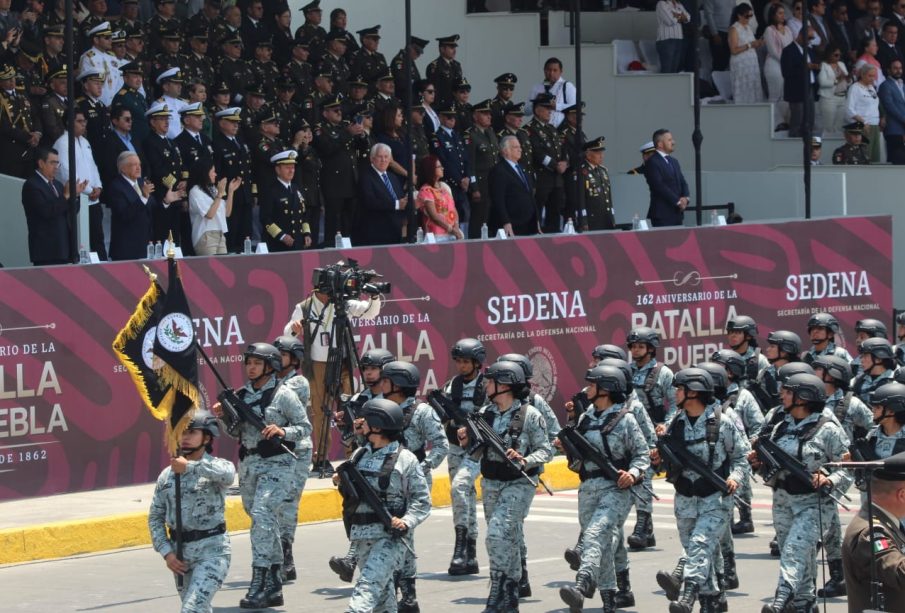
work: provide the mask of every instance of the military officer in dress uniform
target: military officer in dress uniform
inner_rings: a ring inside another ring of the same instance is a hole
[[[110,53],[112,46],[112,31],[109,22],[106,21],[88,30],[93,46],[81,56],[79,63],[79,73],[92,68],[104,73],[105,81],[101,96],[101,100],[109,106],[118,90],[120,66],[122,62]]]
[[[811,143],[811,166],[817,166],[822,165],[821,159],[822,151],[822,136],[813,136]]]
[[[268,36],[258,40],[254,53],[255,57],[249,63],[259,85],[262,91],[268,99],[274,99],[276,92],[276,84],[280,76],[280,71],[276,64],[272,59],[273,49],[272,39]]]
[[[473,126],[467,131],[468,152],[473,164],[474,183],[470,184],[468,192],[471,206],[471,215],[468,238],[480,238],[481,226],[488,222],[488,217],[491,206],[489,183],[488,178],[491,170],[499,160],[500,151],[498,139],[492,127],[491,110],[491,102],[489,99],[478,103],[472,108]]]
[[[65,116],[67,105],[67,70],[64,64],[62,69],[50,75],[49,85],[50,90],[42,101],[40,111],[40,122],[42,135],[41,144],[51,146],[66,130]]]
[[[412,36],[409,44],[406,48],[399,51],[393,58],[391,62],[391,71],[393,75],[396,95],[404,102],[407,98],[410,86],[421,80],[420,72],[416,64],[416,60],[423,54],[425,48],[429,41],[427,40]],[[411,71],[407,78],[405,72],[405,54],[407,53],[411,59],[410,63]]]
[[[184,57],[183,65],[186,81],[190,83],[195,82],[202,83],[209,86],[213,85],[217,79],[216,72],[211,59],[208,55],[209,40],[209,28],[204,25],[200,25],[191,30],[189,41],[190,52]]]
[[[587,142],[587,138],[583,131],[578,134],[578,105],[572,105],[563,110],[565,120],[559,125],[558,129],[562,136],[563,144],[563,151],[568,163],[567,171],[564,176],[566,209],[564,214],[564,218],[571,218],[577,223],[581,213],[578,209],[578,203],[576,199],[578,193],[573,187],[576,183],[576,173],[585,156],[582,146]],[[584,114],[584,103],[582,103],[582,118]]]
[[[32,151],[39,143],[42,133],[35,128],[30,102],[26,96],[15,91],[15,69],[7,65],[0,65],[0,135],[6,147],[4,155],[0,156],[0,173],[23,178],[33,171]]]
[[[453,198],[458,212],[463,233],[468,234],[468,224],[470,220],[470,209],[467,196],[470,184],[474,179],[466,141],[456,128],[457,109],[451,103],[438,111],[441,123],[440,128],[434,133],[431,143],[432,151],[440,160],[444,168],[444,176],[452,191]]]
[[[402,103],[396,95],[394,77],[388,68],[384,73],[377,78],[376,85],[376,92],[371,100],[378,114],[389,106],[402,107]]]
[[[231,107],[215,113],[216,127],[213,139],[214,157],[218,177],[232,179],[238,177],[242,178],[242,186],[233,193],[233,214],[227,219],[228,227],[227,242],[228,250],[232,253],[242,253],[245,237],[252,237],[252,212],[256,187],[253,183],[251,168],[251,157],[249,149],[239,133],[241,118],[241,108]]]
[[[180,113],[183,130],[174,141],[180,153],[185,168],[191,169],[199,159],[209,160],[213,165],[213,148],[211,139],[203,132],[203,126],[206,115],[202,103],[198,102],[184,106]]]
[[[363,105],[367,104],[366,96],[368,89],[368,83],[361,77],[357,75],[349,78],[347,82],[349,90],[349,95],[344,98],[341,106],[344,119],[352,121],[356,110]]]
[[[628,171],[626,174],[644,176],[644,164],[651,155],[657,150],[652,141],[648,141],[640,147],[639,151],[640,151],[642,158],[642,164]]]
[[[582,231],[610,230],[615,227],[610,181],[607,169],[603,166],[604,152],[606,150],[604,137],[599,137],[583,144],[584,158],[576,175],[574,190],[583,189],[584,193],[583,207],[576,216],[576,221]],[[579,201],[576,194],[574,200],[577,205]]]
[[[162,90],[162,95],[154,102],[164,104],[170,109],[171,115],[171,120],[169,123],[169,131],[167,135],[171,140],[176,138],[181,131],[181,123],[180,112],[187,105],[187,101],[181,98],[183,79],[182,73],[178,67],[172,67],[159,74],[156,80],[158,87]]]
[[[223,20],[220,15],[221,7],[221,0],[205,0],[201,10],[190,17],[187,23],[187,31],[192,33],[192,36],[200,35],[202,31],[205,33],[205,40],[212,41],[216,40],[215,32],[218,25],[222,24]],[[205,81],[205,83],[211,83],[211,81]]]
[[[150,53],[155,54],[160,53],[163,49],[161,42],[162,36],[165,31],[172,30],[179,31],[181,27],[180,21],[175,16],[175,0],[154,0],[156,12],[147,22],[148,45]]]
[[[380,37],[379,32],[381,25],[377,25],[370,28],[366,28],[358,31],[362,48],[355,54],[350,63],[350,69],[352,74],[360,76],[368,85],[371,93],[375,93],[377,79],[387,73],[389,69],[384,55],[378,51]]]
[[[220,40],[220,45],[223,55],[219,67],[219,78],[229,86],[233,102],[240,103],[244,97],[246,85],[255,83],[255,76],[248,63],[242,59],[242,39],[236,32],[226,36]]]
[[[273,111],[279,120],[280,132],[280,137],[287,142],[293,138],[298,129],[298,126],[304,121],[300,116],[300,107],[293,99],[296,92],[296,85],[290,78],[283,76],[277,80],[277,100],[272,104]]]
[[[494,79],[497,89],[497,95],[492,99],[491,104],[492,125],[495,132],[501,131],[505,126],[505,109],[512,101],[515,85],[518,79],[516,75],[512,73],[504,73]]]
[[[114,106],[122,106],[130,110],[133,122],[131,135],[135,142],[142,143],[149,134],[150,129],[146,114],[148,107],[146,98],[139,90],[142,84],[143,72],[139,62],[129,62],[121,67],[124,82],[122,87],[116,95],[113,102]]]
[[[282,251],[300,250],[311,246],[312,240],[305,200],[298,186],[294,182],[298,153],[292,149],[274,154],[269,161],[274,165],[275,177],[266,187],[262,187],[259,203],[261,223],[265,233],[268,249],[273,252]]]
[[[41,71],[42,80],[45,82],[48,75],[57,71],[63,67],[66,63],[66,57],[63,51],[65,39],[63,25],[58,26],[48,27],[44,30],[44,49],[42,54]]]
[[[327,34],[326,30],[320,26],[322,18],[322,10],[320,7],[320,0],[314,0],[300,8],[304,15],[305,23],[297,29],[295,35],[297,39],[300,38],[306,40],[313,56],[318,57],[322,50],[326,40]]]
[[[253,176],[262,178],[270,176],[272,167],[271,157],[288,149],[285,142],[280,137],[280,121],[272,106],[266,106],[261,110],[265,111],[258,117],[258,130],[260,137],[252,153],[252,170]]]
[[[94,151],[100,151],[100,143],[110,123],[109,111],[107,107],[100,99],[100,95],[106,77],[95,69],[90,69],[79,75],[79,79],[82,84],[83,96],[76,99],[76,107],[85,114],[87,125],[86,137]]]
[[[244,103],[241,113],[242,117],[241,128],[244,139],[248,143],[256,143],[260,137],[258,127],[261,119],[265,114],[270,112],[266,105],[266,97],[260,85],[253,83],[245,87]]]
[[[351,71],[345,57],[345,52],[347,47],[345,37],[338,32],[332,32],[327,35],[325,51],[321,58],[318,71],[321,74],[327,74],[331,75],[333,81],[335,93],[347,94],[347,82],[351,75]]]
[[[555,105],[553,96],[546,94],[539,94],[532,102],[534,116],[525,128],[530,137],[532,148],[532,165],[536,174],[536,186],[535,199],[542,230],[546,233],[555,233],[560,231],[560,219],[564,204],[564,183],[563,176],[567,169],[568,165],[563,148],[562,137],[550,120]]]
[[[296,37],[293,42],[291,54],[291,59],[283,70],[284,75],[293,81],[300,96],[303,97],[310,91],[313,86],[313,68],[308,60],[310,54],[307,40]]]
[[[863,134],[864,128],[864,124],[858,121],[855,121],[844,126],[843,127],[846,143],[835,150],[833,154],[833,165],[865,165],[870,164],[870,156],[867,144],[867,139]]]
[[[143,144],[146,160],[147,176],[158,193],[167,193],[171,188],[177,191],[185,190],[185,171],[179,150],[167,135],[172,131],[171,124],[172,110],[163,101],[156,101],[146,112],[152,131]],[[152,238],[156,241],[166,240],[170,232],[181,246],[191,243],[191,239],[180,242],[180,211],[185,201],[177,201],[161,210],[153,220]]]
[[[532,168],[532,146],[529,133],[522,127],[522,123],[525,113],[524,111],[525,103],[520,103],[516,104],[509,104],[504,111],[504,117],[505,127],[497,134],[500,141],[506,136],[515,136],[519,141],[522,151],[522,155],[518,163],[524,168],[526,172],[530,172],[534,175]]]
[[[364,127],[356,122],[350,123],[342,120],[341,100],[338,96],[321,104],[322,121],[314,128],[314,145],[323,164],[321,175],[324,200],[325,221],[324,236],[326,241],[331,241],[337,231],[341,231],[345,237],[351,233],[355,213],[357,188],[356,179],[355,140],[364,137]]]
[[[437,99],[439,106],[444,107],[453,101],[453,85],[462,80],[463,76],[462,66],[455,58],[458,45],[459,35],[455,34],[450,36],[437,38],[439,50],[439,57],[430,63],[426,71],[426,79],[433,83],[437,91]]]
[[[469,102],[470,95],[472,87],[464,77],[453,85],[454,108],[457,112],[456,119],[457,117],[456,127],[458,131],[464,135],[472,124],[472,106]]]
[[[430,143],[423,128],[424,116],[424,108],[420,101],[412,107],[410,120],[412,124],[412,146],[415,157],[415,164],[417,168],[420,163],[420,161],[430,153]]]
[[[300,119],[294,138],[298,143],[297,151],[298,155],[295,181],[301,188],[306,201],[306,207],[309,212],[309,224],[313,241],[317,243],[320,229],[320,219],[323,203],[320,181],[322,163],[313,145],[313,132],[309,124],[304,119]]]
[[[182,41],[182,36],[178,28],[173,27],[160,31],[160,43],[163,50],[154,57],[151,73],[151,78],[156,82],[158,77],[163,73],[173,68],[177,68],[184,73],[188,57],[180,53]]]

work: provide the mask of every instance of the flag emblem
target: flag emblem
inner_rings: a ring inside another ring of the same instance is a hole
[[[188,316],[180,312],[175,312],[165,315],[161,320],[157,327],[156,338],[166,350],[176,353],[180,353],[191,347],[194,341],[194,333],[192,321]]]

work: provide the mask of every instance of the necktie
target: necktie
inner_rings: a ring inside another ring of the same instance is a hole
[[[396,200],[396,194],[388,177],[387,173],[382,173],[382,180],[390,194],[392,195],[394,200]]]
[[[522,181],[526,188],[530,191],[530,187],[526,176],[524,172],[519,164],[516,164],[515,166]]]
[[[199,145],[201,145],[203,144],[199,134],[195,136],[195,139]]]
[[[56,197],[59,197],[59,193],[55,186],[54,182],[52,180],[47,182],[49,183],[49,184]]]
[[[144,197],[137,181],[133,183],[133,187],[137,194],[142,198]]]

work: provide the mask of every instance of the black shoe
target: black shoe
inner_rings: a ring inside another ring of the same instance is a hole
[[[779,558],[781,554],[778,542],[775,538],[770,541],[769,545],[770,549],[770,556]]]
[[[782,582],[776,591],[772,603],[763,606],[761,612],[762,613],[782,613],[786,610],[786,606],[791,602],[793,595],[792,587],[787,582]]]
[[[504,609],[506,597],[504,592],[507,581],[506,577],[501,571],[491,571],[491,585],[486,604],[482,613],[501,613]]]
[[[340,580],[346,583],[351,583],[353,578],[357,562],[355,557],[347,554],[345,557],[338,557],[334,556],[330,558],[329,563],[330,568],[339,576]]]
[[[522,563],[522,573],[520,578],[517,583],[518,589],[518,598],[530,598],[532,595],[532,589],[528,577],[526,562],[523,558]]]
[[[679,559],[678,563],[672,572],[660,571],[656,572],[656,583],[663,589],[668,600],[673,601],[677,600],[682,586],[685,562],[685,557]]]
[[[580,568],[581,558],[580,560],[581,552],[580,545],[577,545],[573,548],[567,548],[564,552],[564,557],[568,564],[571,570],[576,571]]]
[[[466,542],[466,553],[467,557],[466,574],[472,575],[479,574],[479,567],[476,555],[476,535],[468,535]]]
[[[570,613],[575,613],[583,611],[584,598],[593,596],[595,589],[594,581],[590,574],[585,571],[579,571],[576,577],[576,581],[574,585],[568,585],[560,588],[560,597],[570,607]]]
[[[281,578],[283,582],[292,581],[297,580],[297,571],[294,562],[292,547],[292,543],[286,539],[281,539],[281,544],[283,555],[283,562],[281,568]]]
[[[692,613],[700,587],[694,583],[687,581],[684,584],[684,590],[679,600],[670,603],[669,608],[669,613]]]
[[[456,576],[468,574],[467,561],[467,546],[466,544],[467,530],[466,526],[455,526],[455,541],[453,554],[447,573],[452,576]]]
[[[398,613],[420,613],[420,607],[417,599],[414,576],[409,578],[399,578],[399,590],[402,597],[397,604]]]
[[[634,551],[642,550],[656,545],[656,541],[653,532],[652,518],[650,513],[642,511],[637,511],[637,519],[636,524],[632,533],[627,539],[627,543],[629,548]]]
[[[847,594],[843,571],[842,560],[830,560],[828,564],[830,575],[830,580],[825,584],[823,588],[818,590],[817,595],[821,598],[836,598]]]
[[[264,582],[268,569],[264,567],[252,567],[252,578],[247,592],[244,598],[240,599],[240,608],[259,608],[258,603],[262,598]]]
[[[629,575],[629,568],[616,573],[617,590],[614,597],[615,608],[627,608],[635,606],[635,598],[631,589],[631,585]]]

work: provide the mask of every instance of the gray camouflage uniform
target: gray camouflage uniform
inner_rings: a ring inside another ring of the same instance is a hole
[[[463,479],[455,480],[465,456],[465,450],[456,442],[450,441],[447,460],[451,492],[450,490],[454,526],[465,526],[470,538],[476,538],[478,533],[477,524],[476,504],[477,500],[474,480]],[[464,411],[470,413],[475,409],[473,399],[479,377],[475,377],[471,381],[463,382],[460,408]],[[452,399],[452,390],[453,378],[443,388],[443,394]],[[454,423],[449,426],[452,431],[448,438],[456,436],[456,428]],[[470,473],[477,477],[476,472]]]
[[[594,578],[599,589],[604,590],[616,589],[615,548],[622,543],[622,527],[631,508],[632,494],[626,489],[620,489],[614,481],[598,476],[584,479],[579,488],[579,519],[582,531],[580,571],[586,571]],[[584,435],[602,454],[607,455],[616,466],[625,465],[628,472],[637,479],[644,475],[650,464],[649,445],[631,409],[621,418],[613,430],[606,435],[609,455],[603,442],[601,428],[618,415],[624,405],[617,404],[599,413],[592,405],[579,419],[577,427]],[[592,462],[587,460],[583,465],[583,471],[593,471],[599,468]]]
[[[843,359],[850,363],[852,361],[852,357],[847,350],[842,347],[838,347],[832,340],[823,351],[816,351],[813,346],[802,354],[802,360],[810,364],[816,357],[834,355]]]
[[[397,607],[393,577],[403,558],[403,554],[406,550],[399,538],[392,537],[380,522],[353,523],[350,529],[350,538],[355,546],[355,553],[360,574],[353,591],[346,613],[396,613]],[[429,516],[431,508],[430,490],[419,461],[409,450],[400,447],[400,442],[393,442],[383,448],[375,450],[368,443],[357,453],[357,467],[375,490],[380,491],[379,476],[387,456],[399,450],[399,454],[389,478],[385,495],[387,507],[393,515],[402,519],[409,529],[405,537],[411,545],[414,529]],[[372,513],[372,508],[362,501],[357,508],[355,514]]]
[[[719,540],[712,537],[727,532],[733,506],[733,498],[717,492],[703,497],[686,496],[676,492],[674,506],[680,538],[685,552],[686,563],[683,578],[700,586],[700,594],[711,595],[719,593],[712,570],[717,561]],[[718,438],[712,451],[714,456],[710,462],[710,447],[706,440],[708,420],[714,418],[717,405],[713,404],[707,407],[693,425],[684,411],[679,412],[671,425],[671,429],[684,422],[684,438],[687,450],[699,458],[714,471],[726,463],[728,470],[728,477],[740,485],[746,479],[749,471],[746,457],[750,447],[748,441],[728,416],[720,415]],[[682,470],[681,476],[694,482],[701,478],[691,469]]]
[[[299,502],[309,475],[312,454],[311,427],[307,417],[307,409],[310,403],[310,389],[308,381],[303,375],[292,373],[283,380],[283,387],[295,392],[304,409],[305,421],[308,425],[307,433],[301,442],[297,443],[294,451],[298,457],[294,470],[294,480],[290,489],[289,496],[280,511],[280,529],[281,539],[293,543],[298,520]]]
[[[662,407],[665,414],[664,422],[668,424],[672,421],[677,411],[675,389],[673,385],[673,372],[665,364],[660,370],[658,378],[650,394],[650,405]],[[639,369],[634,362],[631,364],[633,373],[632,382],[635,394],[639,401],[644,405],[642,398],[643,390],[648,374],[658,363],[656,359],[652,359],[645,366]],[[639,512],[653,513],[652,496],[645,490],[639,488],[638,492],[643,503],[634,497],[630,497]],[[654,475],[653,468],[648,468],[645,480],[650,482]],[[652,416],[650,421],[654,421]]]
[[[230,461],[204,453],[200,460],[188,462],[187,468],[181,477],[182,531],[213,529],[225,523],[225,495],[235,478],[235,467]],[[224,533],[183,544],[182,559],[190,568],[183,578],[183,587],[178,589],[182,602],[181,613],[210,613],[212,599],[221,586],[229,570],[231,555],[229,535]],[[163,557],[175,551],[175,543],[168,538],[167,527],[176,525],[175,502],[175,476],[169,466],[159,474],[149,511],[148,524],[154,549]]]
[[[281,508],[290,497],[296,478],[296,461],[291,455],[284,453],[265,458],[256,453],[252,453],[239,462],[239,483],[243,506],[252,521],[250,536],[252,551],[252,566],[257,567],[269,567],[276,564],[282,564],[283,556],[280,538]],[[263,423],[277,425],[285,431],[284,440],[310,451],[312,429],[304,407],[294,391],[281,385],[271,398],[263,414]],[[232,436],[239,439],[241,445],[250,452],[254,452],[259,442],[264,440],[259,430],[242,421],[234,431],[227,431]],[[260,403],[264,393],[278,385],[274,376],[258,391],[249,381],[238,392],[241,398],[261,415]]]
[[[869,405],[871,392],[884,385],[893,381],[895,371],[891,370],[887,370],[876,376],[863,373],[853,378],[852,385],[852,390],[858,384],[860,388],[856,393],[862,402]]]
[[[815,584],[816,574],[816,548],[827,519],[823,513],[826,506],[818,493],[791,494],[781,488],[775,488],[773,495],[773,520],[781,553],[780,568],[780,581],[785,581],[792,587],[796,606],[816,602]],[[788,413],[770,432],[770,436],[778,446],[791,455],[801,458],[809,473],[814,473],[827,462],[840,460],[847,450],[848,442],[844,431],[834,418],[826,421],[799,449],[800,441],[799,434],[823,416],[823,412],[811,414],[796,424],[796,420]],[[836,470],[828,477],[834,486],[844,490],[850,482],[850,476],[846,471]]]

